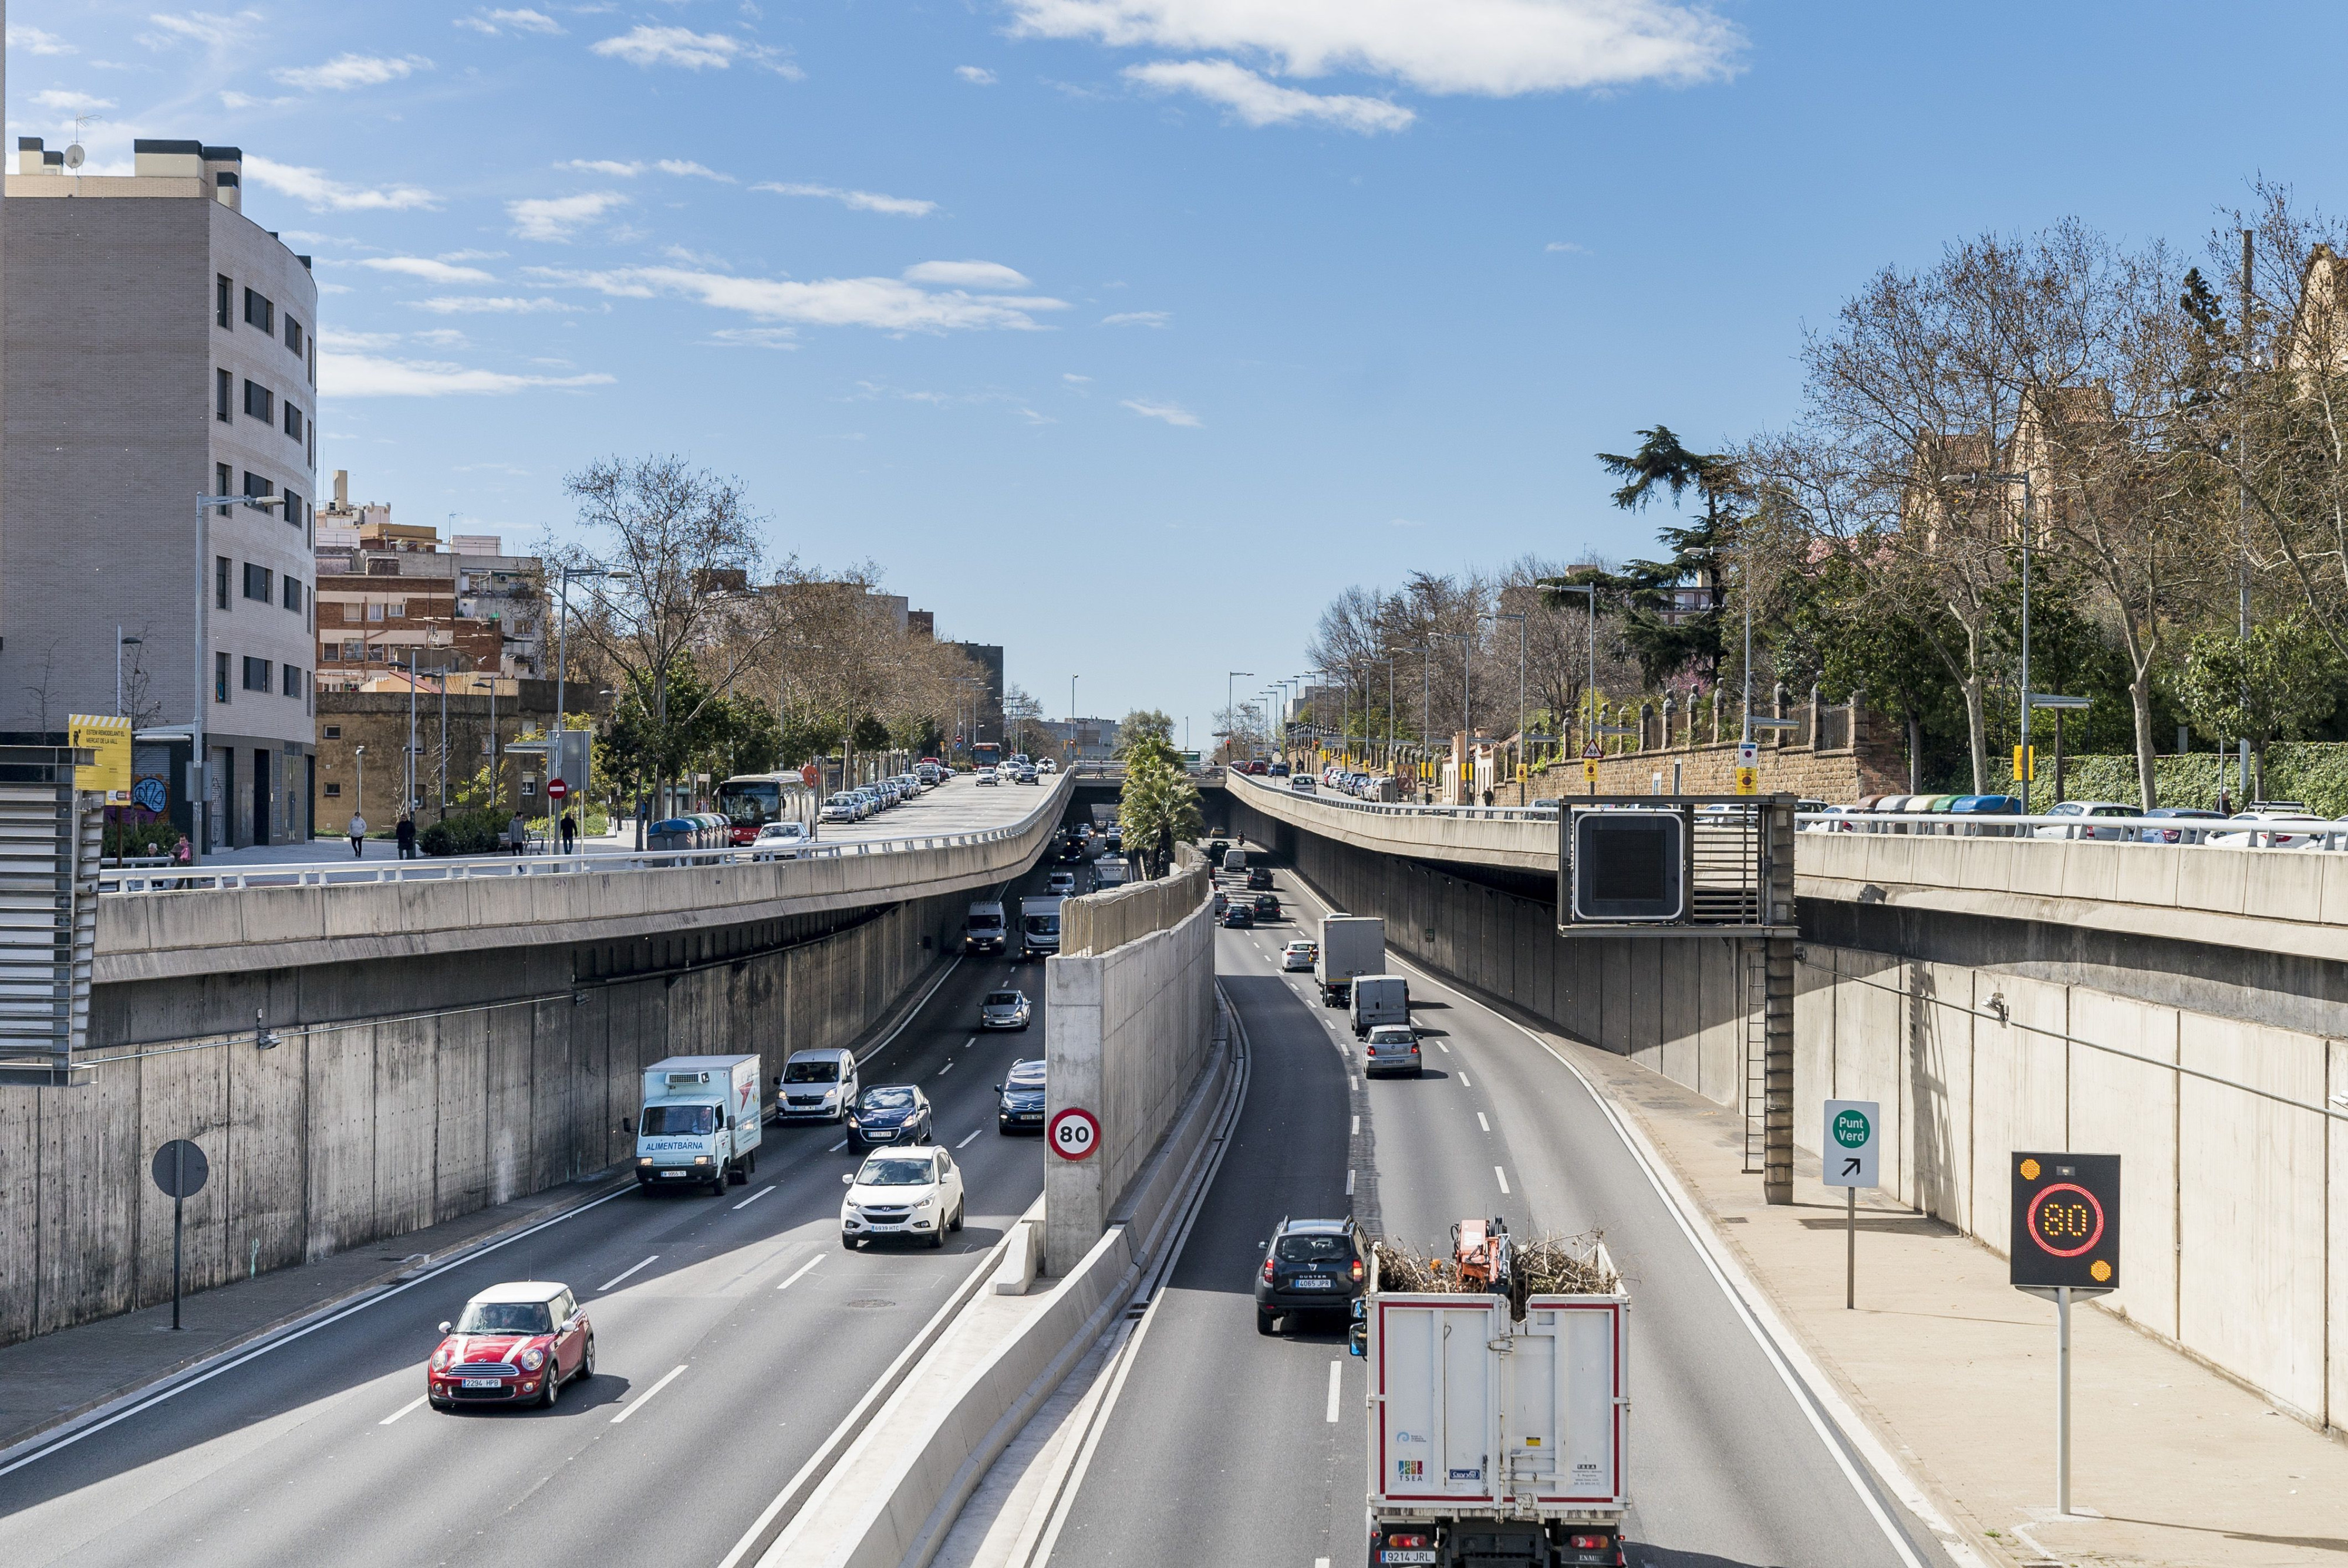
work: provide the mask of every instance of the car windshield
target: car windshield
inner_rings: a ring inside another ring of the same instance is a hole
[[[1014,1006],[1021,999],[1016,991],[998,991],[986,996],[985,1006]]]
[[[902,1087],[882,1087],[868,1091],[863,1097],[861,1103],[865,1112],[909,1110],[913,1104],[913,1090]]]
[[[870,1186],[903,1186],[931,1184],[934,1180],[932,1163],[927,1158],[895,1157],[869,1159],[858,1174],[858,1184]]]
[[[1281,1237],[1275,1245],[1275,1255],[1282,1262],[1294,1263],[1334,1260],[1350,1256],[1350,1247],[1344,1235],[1330,1234],[1314,1235],[1291,1235]]]
[[[1041,1063],[1016,1065],[1006,1079],[1007,1086],[1013,1089],[1039,1090],[1045,1086],[1045,1074]]]
[[[507,1334],[539,1335],[551,1333],[551,1313],[546,1303],[472,1301],[467,1305],[454,1332],[468,1335]]]
[[[1411,1043],[1416,1038],[1411,1030],[1398,1027],[1383,1027],[1374,1029],[1368,1037],[1373,1044],[1401,1043]]]
[[[835,1082],[839,1079],[839,1063],[835,1059],[788,1062],[786,1067],[783,1080],[788,1083]]]
[[[644,1135],[684,1135],[705,1136],[715,1131],[716,1111],[713,1105],[654,1105],[644,1107],[641,1130]]]
[[[1057,914],[1045,915],[1029,915],[1025,917],[1025,928],[1029,935],[1056,937],[1060,931],[1060,919]]]
[[[974,914],[969,917],[967,923],[970,928],[976,930],[988,930],[999,928],[1003,922],[1001,915],[980,915]]]

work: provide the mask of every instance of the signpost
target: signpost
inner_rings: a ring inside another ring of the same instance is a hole
[[[562,778],[555,777],[549,781],[546,791],[548,796],[551,801],[560,802],[565,798],[569,792],[568,785]]]
[[[1735,794],[1742,795],[1757,794],[1757,768],[1758,744],[1748,741],[1740,743],[1736,748],[1734,773]]]
[[[1824,1102],[1824,1133],[1821,1143],[1824,1184],[1846,1188],[1847,1268],[1846,1308],[1855,1310],[1856,1192],[1862,1187],[1872,1189],[1879,1185],[1879,1102],[1849,1100],[1829,1100]]]
[[[152,1178],[160,1190],[173,1199],[173,1260],[172,1332],[181,1330],[180,1317],[183,1206],[185,1198],[201,1191],[209,1177],[208,1161],[200,1146],[189,1140],[174,1139],[159,1147],[151,1165]]]
[[[1056,1154],[1069,1161],[1080,1161],[1088,1157],[1099,1144],[1099,1127],[1097,1118],[1088,1111],[1075,1107],[1065,1107],[1052,1116],[1046,1129],[1048,1144]]]
[[[2094,1297],[2117,1289],[2120,1282],[2120,1155],[2016,1152],[2011,1157],[2010,1282],[2017,1288],[2054,1300],[2057,1307],[2056,1507],[2058,1514],[2070,1514],[2070,1306],[2075,1297]]]

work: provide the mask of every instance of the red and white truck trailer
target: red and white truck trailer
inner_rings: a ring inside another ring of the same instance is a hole
[[[1601,1244],[1591,1258],[1611,1294],[1527,1295],[1519,1318],[1508,1295],[1381,1290],[1375,1256],[1354,1343],[1370,1370],[1368,1563],[1488,1568],[1621,1568],[1626,1507],[1626,1322],[1630,1301]]]

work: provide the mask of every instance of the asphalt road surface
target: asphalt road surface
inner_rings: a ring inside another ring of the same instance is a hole
[[[859,1161],[829,1124],[766,1129],[754,1177],[722,1197],[625,1191],[511,1244],[378,1300],[72,1444],[42,1450],[0,1477],[0,1563],[246,1568],[266,1564],[500,1564],[527,1561],[715,1566],[1042,1186],[1042,1141],[998,1133],[994,1088],[1014,1058],[1043,1055],[1042,972],[994,958],[965,958],[863,1075],[865,1082],[918,1081],[934,1103],[937,1142],[954,1150],[966,1175],[968,1223],[939,1253],[893,1243],[849,1253],[839,1243],[839,1178]],[[585,1302],[597,1338],[599,1376],[568,1389],[553,1409],[436,1412],[422,1404],[423,1362],[469,1295],[499,1280],[567,1281]],[[981,994],[1008,980],[1037,1001],[1031,1030],[981,1036],[974,1028]],[[1041,890],[1042,866],[1014,890]]]
[[[1323,1008],[1307,975],[1279,972],[1279,946],[1316,927],[1320,907],[1285,869],[1277,874],[1287,919],[1219,935],[1218,965],[1253,1053],[1250,1092],[1234,1139],[1082,1480],[1050,1559],[1061,1568],[1243,1563],[1274,1568],[1361,1564],[1365,1559],[1366,1371],[1346,1353],[1344,1318],[1334,1314],[1272,1339],[1255,1332],[1251,1289],[1262,1243],[1283,1216],[1358,1216],[1371,1232],[1447,1251],[1450,1225],[1466,1215],[1504,1215],[1512,1232],[1602,1230],[1632,1293],[1629,1562],[1665,1568],[1781,1564],[1897,1568],[1907,1563],[1762,1351],[1661,1197],[1578,1079],[1526,1035],[1460,994],[1412,974],[1414,1017],[1424,1036],[1425,1076],[1363,1081],[1344,1011]],[[1945,1562],[1921,1524],[1881,1501],[1921,1564]]]

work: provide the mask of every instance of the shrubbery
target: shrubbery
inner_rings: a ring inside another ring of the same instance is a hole
[[[455,813],[420,831],[417,842],[423,854],[434,856],[490,853],[504,848],[503,836],[511,814],[490,807]]]

